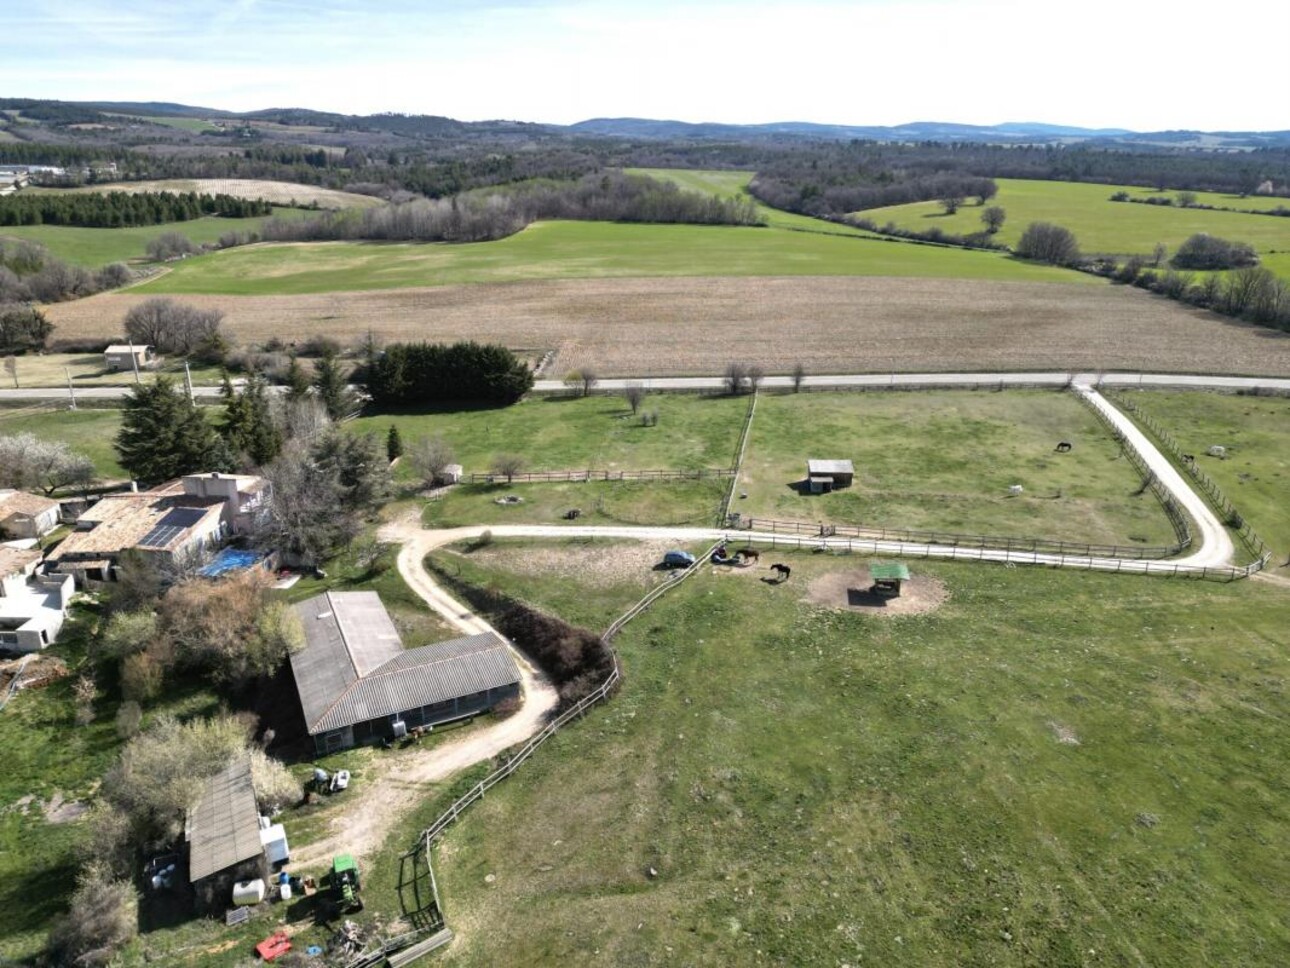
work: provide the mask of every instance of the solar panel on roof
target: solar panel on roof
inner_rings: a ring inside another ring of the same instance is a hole
[[[204,517],[206,510],[197,508],[177,508],[169,510],[139,543],[148,547],[162,547],[186,530],[196,524]]]

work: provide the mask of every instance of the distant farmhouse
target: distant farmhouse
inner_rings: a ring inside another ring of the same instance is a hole
[[[460,638],[407,650],[376,592],[329,592],[296,605],[305,632],[306,646],[289,656],[308,731],[319,753],[332,752],[365,742],[401,737],[410,729],[429,726],[485,712],[504,699],[519,697],[520,675],[506,641],[491,633]]]
[[[174,566],[217,547],[230,535],[247,532],[268,501],[268,482],[256,476],[213,473],[190,475],[147,492],[107,496],[81,514],[74,530],[48,555],[48,572],[74,576],[79,586],[114,580],[116,567],[123,552],[132,548],[154,559],[160,566]]]
[[[132,371],[136,368],[145,369],[154,362],[153,349],[150,345],[113,344],[108,346],[104,352],[104,361],[105,369],[113,372]]]

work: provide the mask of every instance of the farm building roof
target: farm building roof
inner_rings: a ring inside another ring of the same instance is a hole
[[[505,641],[490,633],[454,639],[405,651],[389,616],[375,592],[329,592],[295,606],[305,628],[306,646],[290,658],[309,733],[316,734],[518,682],[520,676]]]
[[[126,344],[113,344],[108,346],[104,352],[110,354],[128,354],[132,353],[137,354],[151,349],[151,344],[137,344],[133,346]]]
[[[59,502],[48,498],[22,491],[8,489],[0,491],[0,520],[5,519],[14,514],[36,516],[58,508]]]
[[[263,849],[259,829],[259,818],[251,775],[249,758],[242,758],[208,781],[198,802],[189,812],[187,820],[187,834],[190,845],[190,882],[195,882],[257,856]]]
[[[143,493],[105,497],[78,518],[77,526],[49,556],[56,564],[64,560],[81,562],[90,557],[103,558],[134,547],[158,551],[169,551],[186,544],[194,534],[207,534],[223,512],[223,502],[188,498],[165,488]]]
[[[853,462],[849,460],[831,460],[807,459],[808,472],[809,476],[827,476],[837,474],[854,474]]]
[[[41,561],[42,553],[37,549],[23,549],[7,546],[0,546],[0,578],[8,577],[25,571],[35,563]]]
[[[876,580],[910,580],[910,574],[906,565],[902,563],[873,563],[869,568],[871,579]]]

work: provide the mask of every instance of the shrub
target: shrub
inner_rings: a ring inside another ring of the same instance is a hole
[[[596,688],[614,670],[613,656],[604,640],[594,631],[573,626],[560,619],[542,613],[523,603],[511,602],[500,618],[498,628],[535,659],[557,684],[563,706],[575,703]]]
[[[1024,258],[1045,262],[1056,265],[1070,265],[1079,260],[1079,250],[1076,238],[1071,231],[1061,226],[1045,222],[1033,222],[1027,228],[1017,243],[1016,254]]]
[[[98,966],[110,964],[116,951],[135,937],[138,929],[138,897],[133,887],[127,882],[113,879],[104,865],[92,864],[83,870],[71,899],[69,912],[56,923],[49,935],[48,950],[54,964],[73,966]]]
[[[270,816],[299,802],[303,795],[301,783],[287,768],[283,763],[270,757],[263,750],[253,749],[249,752],[252,783],[260,810]]]
[[[1256,265],[1258,259],[1251,245],[1243,242],[1233,242],[1203,233],[1197,233],[1188,238],[1177,250],[1170,264],[1179,269],[1216,270],[1239,268]]]

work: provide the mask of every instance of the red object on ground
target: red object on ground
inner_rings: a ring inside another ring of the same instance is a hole
[[[270,962],[291,950],[292,945],[287,935],[283,932],[277,932],[258,944],[255,949],[263,961]]]

